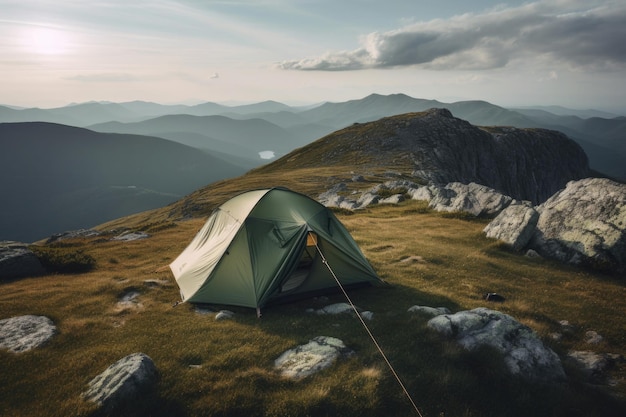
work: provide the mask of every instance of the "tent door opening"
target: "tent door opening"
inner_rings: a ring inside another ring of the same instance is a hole
[[[309,275],[314,261],[317,255],[317,251],[316,249],[318,238],[317,234],[311,231],[307,232],[307,239],[306,244],[301,254],[297,265],[293,272],[289,276],[282,284],[280,290],[281,293],[287,293],[301,286],[305,282]]]

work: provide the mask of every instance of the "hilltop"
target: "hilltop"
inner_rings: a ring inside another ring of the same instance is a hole
[[[372,182],[383,182],[390,177],[403,178],[424,183],[475,182],[486,185],[519,199],[542,202],[571,180],[587,177],[591,174],[585,153],[576,143],[558,132],[538,129],[480,128],[453,116],[446,110],[435,109],[420,113],[411,113],[388,117],[374,122],[354,124],[297,149],[273,162],[250,171],[242,176],[214,183],[200,189],[166,207],[147,213],[137,214],[136,219],[158,218],[163,219],[204,215],[231,196],[244,190],[272,186],[285,186],[315,197],[339,182],[348,182],[352,188],[365,187]],[[351,181],[355,175],[364,176],[366,183]],[[124,223],[120,220],[111,222],[112,226]]]
[[[100,415],[81,396],[89,382],[114,362],[140,351],[154,360],[159,376],[155,387],[137,398],[121,415],[236,416],[344,416],[415,415],[366,334],[352,315],[326,316],[306,312],[346,300],[339,293],[268,308],[259,321],[251,310],[220,306],[171,305],[181,298],[167,266],[185,248],[212,210],[238,192],[281,185],[314,197],[341,182],[347,194],[391,179],[420,181],[461,176],[496,180],[498,176],[511,175],[508,185],[518,173],[531,174],[531,169],[553,186],[590,171],[579,147],[556,132],[527,129],[478,128],[441,110],[393,116],[376,122],[351,125],[268,164],[234,178],[213,182],[166,206],[98,225],[99,235],[75,237],[36,247],[61,259],[89,257],[91,269],[77,273],[55,273],[0,283],[0,318],[31,314],[49,316],[59,329],[47,345],[19,355],[0,349],[0,409],[13,416],[87,416]],[[625,325],[621,318],[626,308],[623,283],[601,274],[540,259],[528,258],[483,235],[488,219],[470,218],[459,213],[438,214],[420,202],[407,201],[393,205],[378,204],[355,212],[337,210],[337,215],[349,230],[380,277],[390,284],[387,288],[366,288],[350,292],[355,305],[374,313],[369,325],[425,416],[458,415],[514,417],[573,415],[621,417],[626,410],[623,361],[609,371],[609,382],[592,380],[567,359],[571,350],[626,356]],[[490,347],[469,351],[429,329],[427,315],[409,311],[413,305],[445,308],[455,312],[486,306],[510,315],[535,332],[563,361],[567,382],[552,384],[533,383],[510,375],[500,354]],[[286,351],[321,335],[340,338],[354,353],[321,372],[299,381],[287,380],[274,370],[274,360]],[[473,157],[473,146],[503,156],[500,140],[512,149],[505,167]],[[523,178],[526,191],[534,183],[537,198],[548,190],[531,176]],[[483,294],[498,291],[507,301],[495,304],[483,299]],[[230,320],[216,321],[217,311],[226,308],[234,312]],[[132,241],[115,239],[125,230],[143,237]],[[497,176],[488,175],[497,166]]]

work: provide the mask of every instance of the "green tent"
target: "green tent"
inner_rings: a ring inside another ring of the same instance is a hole
[[[235,305],[259,309],[268,303],[294,296],[339,287],[332,273],[344,287],[382,282],[366,259],[349,233],[329,209],[311,198],[284,188],[274,188],[244,192],[234,197],[215,210],[202,228],[187,247],[170,265],[184,302]]]

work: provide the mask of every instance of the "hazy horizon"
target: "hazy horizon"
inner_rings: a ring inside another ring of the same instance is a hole
[[[174,102],[162,102],[138,99],[123,101],[97,100],[90,100],[79,102],[74,102],[53,106],[19,106],[8,103],[0,102],[0,106],[4,106],[21,110],[36,109],[47,110],[56,109],[91,103],[106,104],[120,104],[136,102],[154,103],[158,105],[169,106],[181,105],[190,107],[201,104],[212,103],[228,107],[233,107],[251,105],[271,101],[281,103],[293,108],[313,108],[328,103],[341,103],[349,101],[357,101],[365,98],[370,95],[379,93],[371,93],[366,96],[347,99],[344,101],[337,101],[327,100],[315,102],[280,101],[281,100],[266,99],[251,101],[240,100],[236,101],[231,100],[221,101],[199,100],[185,100]],[[555,104],[547,104],[541,103],[513,106],[506,106],[498,103],[488,102],[491,104],[505,108],[517,108],[521,109],[544,108],[548,109],[552,107],[579,112],[592,111],[590,112],[598,111],[607,113],[613,116],[622,116],[626,117],[626,107],[619,109],[595,108],[582,106],[578,107],[574,106],[566,106]],[[406,95],[415,99],[436,100],[445,104],[451,104],[456,102],[469,101],[487,101],[480,98],[454,100],[454,97],[447,100],[412,96]],[[387,94],[389,95],[406,93],[399,92]]]
[[[382,3],[371,0],[319,1],[281,0],[200,1],[190,0],[158,0],[128,3],[117,0],[82,2],[50,2],[34,0],[0,0],[3,12],[0,22],[0,74],[3,80],[0,102],[10,106],[51,108],[92,101],[125,102],[139,100],[164,104],[202,102],[251,104],[271,99],[291,106],[353,100],[375,93],[384,95],[402,93],[412,97],[449,102],[481,99],[503,107],[556,105],[576,109],[594,109],[626,114],[626,49],[622,45],[626,35],[626,4],[622,1],[542,0],[538,1],[452,0],[444,2],[392,0]]]

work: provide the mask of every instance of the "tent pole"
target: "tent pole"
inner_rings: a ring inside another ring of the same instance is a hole
[[[256,310],[257,318],[261,318],[261,314],[262,316],[261,312],[260,307],[257,307]]]
[[[344,295],[371,339],[386,363],[408,399],[418,416],[423,417],[417,406],[397,373],[388,359],[386,355],[371,332],[367,325],[359,313],[356,307],[347,293],[345,289],[339,280],[326,259],[319,246],[317,240],[315,240],[315,245],[317,250],[320,255],[322,262],[328,269]]]

